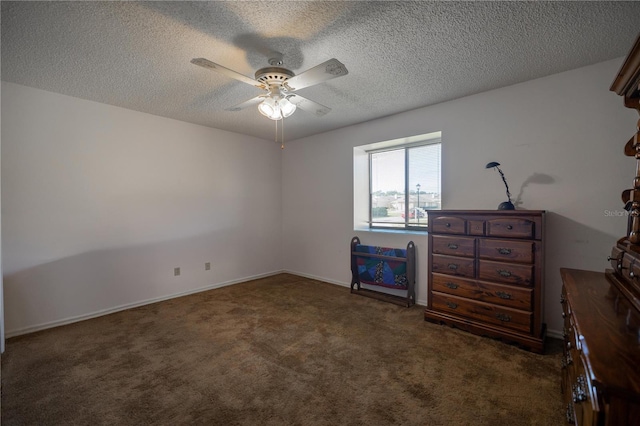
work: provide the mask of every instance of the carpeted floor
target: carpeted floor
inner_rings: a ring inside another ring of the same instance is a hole
[[[2,425],[14,425],[302,425],[557,425],[564,424],[560,390],[560,346],[552,345],[548,355],[537,355],[497,341],[424,321],[421,307],[406,308],[350,294],[349,289],[292,275],[282,274],[137,308],[8,340],[2,360]]]

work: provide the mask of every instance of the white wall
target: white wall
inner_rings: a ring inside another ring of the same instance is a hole
[[[499,175],[483,166],[490,161],[500,161],[520,209],[547,209],[546,320],[552,333],[558,335],[561,328],[559,294],[561,285],[559,267],[605,270],[610,247],[625,232],[626,218],[605,213],[622,211],[620,192],[631,185],[635,161],[622,155],[623,145],[633,132],[638,115],[622,106],[620,98],[607,90],[623,60],[620,59],[290,142],[284,151],[266,141],[2,82],[2,246],[6,332],[10,336],[140,303],[285,270],[345,285],[349,284],[349,240],[357,234],[364,243],[402,247],[411,239],[418,245],[418,303],[426,303],[427,239],[425,234],[372,233],[353,230],[353,147],[394,138],[443,131],[443,208],[493,210],[505,197]],[[173,267],[182,267],[182,276],[173,277]],[[204,271],[204,262],[212,262],[212,272]]]
[[[443,209],[495,209],[505,198],[504,187],[496,171],[484,169],[489,161],[499,161],[520,209],[547,210],[545,319],[552,334],[559,336],[562,325],[559,297],[561,285],[558,268],[567,267],[603,271],[608,265],[606,258],[616,239],[625,234],[626,218],[605,213],[622,211],[621,191],[631,186],[635,170],[634,160],[623,155],[623,146],[634,131],[638,114],[623,107],[621,99],[608,89],[622,63],[622,58],[591,66],[317,135],[289,143],[283,156],[283,264],[285,270],[346,285],[350,282],[349,247],[350,238],[357,234],[364,244],[404,247],[409,240],[416,242],[418,261],[417,302],[426,304],[428,238],[423,234],[396,234],[353,231],[353,146],[442,130],[442,163]]]
[[[2,251],[4,275],[6,330],[9,336],[148,301],[281,271],[281,151],[276,143],[3,82],[2,87]],[[212,262],[212,271],[204,271],[204,262]],[[174,267],[181,267],[182,276],[174,277]]]

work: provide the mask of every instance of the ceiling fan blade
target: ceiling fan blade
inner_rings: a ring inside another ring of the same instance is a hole
[[[348,74],[348,71],[344,65],[336,59],[333,58],[287,80],[285,84],[289,91],[295,91],[307,87],[335,78]]]
[[[246,108],[250,106],[259,104],[267,95],[266,94],[264,95],[260,95],[243,102],[232,107],[228,108],[224,110],[231,111],[238,111]]]
[[[212,62],[204,58],[195,58],[190,61],[194,64],[220,73],[237,80],[254,86],[261,89],[266,89],[265,85],[257,81],[237,72],[220,65]]]
[[[316,102],[303,97],[297,94],[294,94],[287,97],[289,101],[296,105],[296,106],[304,111],[314,114],[320,117],[326,115],[332,109]]]

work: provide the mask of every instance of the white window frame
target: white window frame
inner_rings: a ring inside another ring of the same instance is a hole
[[[410,222],[409,205],[407,201],[410,197],[409,182],[408,149],[421,146],[443,143],[441,131],[425,134],[375,143],[354,148],[354,230],[358,231],[399,232],[427,232],[427,217],[424,218],[424,225],[418,225]],[[405,149],[405,203],[405,219],[404,226],[399,226],[398,222],[394,222],[394,225],[385,226],[379,223],[374,224],[372,216],[373,196],[371,174],[371,154],[378,152],[394,150]],[[442,158],[440,164],[440,174],[441,172]],[[440,183],[442,187],[442,180],[440,176]],[[442,197],[440,207],[442,209]]]

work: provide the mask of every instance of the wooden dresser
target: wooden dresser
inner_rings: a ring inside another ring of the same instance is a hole
[[[636,159],[635,176],[632,182],[633,188],[622,191],[622,206],[629,212],[627,234],[618,240],[612,249],[609,259],[612,268],[603,273],[568,269],[561,269],[563,284],[561,299],[564,321],[564,349],[562,367],[562,388],[566,410],[567,423],[573,425],[614,426],[640,425],[640,119],[634,133],[626,143],[619,141],[617,146],[621,153]],[[640,35],[623,64],[610,89],[623,97],[624,106],[640,111]]]
[[[429,248],[428,304],[425,313],[425,320],[455,326],[471,332],[498,338],[518,344],[527,349],[540,353],[544,351],[545,327],[542,321],[543,290],[544,232],[544,211],[480,211],[442,210],[428,212]]]
[[[564,321],[564,347],[561,384],[566,410],[567,423],[573,425],[622,425],[640,425],[640,314],[625,295],[601,272],[561,269],[563,284],[561,299]]]

